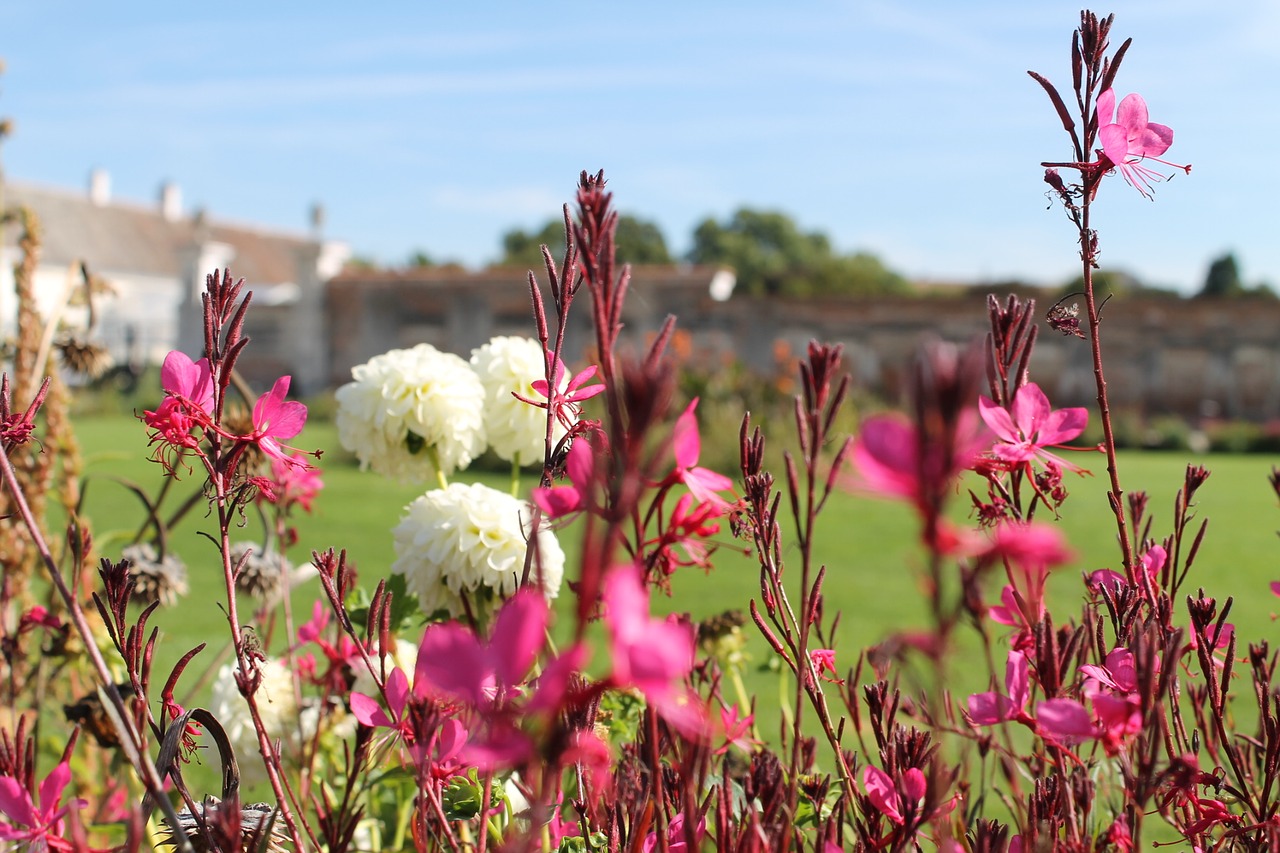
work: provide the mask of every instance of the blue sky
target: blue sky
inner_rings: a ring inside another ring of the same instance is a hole
[[[579,170],[604,168],[621,209],[658,221],[675,250],[684,251],[696,222],[746,206],[786,210],[806,228],[825,230],[841,250],[869,249],[909,276],[945,280],[1024,278],[1057,283],[1078,271],[1073,231],[1045,196],[1040,160],[1068,159],[1068,139],[1027,68],[1069,84],[1069,39],[1081,5],[1072,2],[555,3],[287,4],[34,3],[2,0],[0,111],[17,122],[2,158],[9,179],[81,189],[94,166],[110,171],[114,197],[148,203],[166,178],[181,185],[185,202],[219,217],[303,231],[311,202],[325,203],[329,234],[384,262],[400,262],[414,249],[477,266],[496,257],[504,230],[539,226],[569,199]],[[1134,37],[1116,88],[1145,96],[1153,119],[1176,131],[1169,159],[1194,164],[1146,201],[1114,177],[1095,206],[1104,266],[1129,269],[1147,281],[1194,289],[1212,256],[1235,250],[1247,280],[1280,283],[1280,248],[1273,211],[1280,192],[1280,171],[1270,160],[1280,116],[1280,7],[1268,0],[1239,0],[1212,16],[1201,1],[1115,2],[1115,43]]]

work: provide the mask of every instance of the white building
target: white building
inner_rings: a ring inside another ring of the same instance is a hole
[[[178,187],[168,182],[160,187],[156,204],[150,206],[112,200],[109,175],[95,170],[84,193],[12,183],[3,186],[3,205],[10,210],[26,206],[38,216],[42,228],[41,254],[36,278],[37,300],[46,319],[79,283],[81,262],[112,285],[115,295],[95,302],[98,320],[94,339],[120,361],[133,355],[156,363],[175,347],[196,358],[203,347],[200,302],[206,275],[225,266],[253,292],[254,306],[245,330],[254,339],[240,363],[248,378],[270,381],[282,373],[292,373],[296,392],[305,393],[322,388],[328,376],[327,334],[324,310],[324,284],[339,272],[351,253],[344,244],[320,238],[320,212],[313,210],[311,235],[222,222],[200,212],[184,212]],[[17,225],[8,225],[0,251],[0,339],[13,335],[16,313],[12,266],[19,260]]]

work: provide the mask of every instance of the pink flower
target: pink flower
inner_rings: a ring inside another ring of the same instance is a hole
[[[476,708],[486,708],[518,692],[544,644],[548,615],[545,597],[532,591],[522,590],[513,595],[498,612],[488,642],[482,641],[469,629],[456,622],[430,625],[424,633],[419,650],[414,681],[415,691],[423,689],[457,698]]]
[[[568,429],[578,422],[580,415],[580,403],[605,391],[606,387],[603,383],[592,385],[585,384],[597,373],[597,366],[592,365],[575,375],[565,384],[562,379],[566,372],[566,368],[562,360],[557,359],[552,375],[556,390],[550,393],[546,378],[537,380],[531,383],[532,389],[543,397],[542,401],[527,398],[517,393],[516,397],[526,403],[545,409],[549,408],[561,425]],[[546,358],[551,359],[548,352]]]
[[[700,435],[697,420],[694,412],[699,398],[694,398],[676,422],[673,435],[673,450],[677,466],[667,480],[683,483],[699,502],[710,502],[723,509],[728,507],[728,503],[715,492],[732,490],[733,482],[728,477],[697,465],[700,455]]]
[[[161,371],[161,385],[166,394],[175,397],[209,415],[213,407],[214,397],[214,384],[209,361],[205,357],[193,363],[190,358],[180,351],[171,351],[164,360]]]
[[[921,438],[915,425],[901,415],[889,414],[872,416],[863,422],[852,452],[852,461],[858,473],[853,486],[890,497],[905,498],[922,510],[929,502],[929,497],[950,488],[951,481],[973,465],[988,443],[989,434],[984,431],[970,410],[959,418],[953,448],[921,447]]]
[[[60,806],[61,797],[71,778],[69,764],[65,760],[56,766],[39,786],[37,798],[33,800],[30,792],[11,776],[0,777],[0,813],[7,817],[8,821],[0,821],[0,840],[28,842],[31,849],[40,849],[42,844],[53,850],[73,850],[72,844],[63,837],[63,817],[71,806]],[[76,807],[83,807],[83,801],[75,801]]]
[[[1099,684],[1119,693],[1131,693],[1137,689],[1137,675],[1134,656],[1132,652],[1122,647],[1117,647],[1108,654],[1103,666],[1087,664],[1080,667],[1080,671]],[[1087,687],[1085,692],[1090,692]]]
[[[1004,443],[996,445],[992,451],[996,458],[1009,463],[1028,464],[1035,458],[1049,461],[1080,474],[1083,470],[1044,450],[1047,446],[1056,446],[1075,438],[1083,432],[1088,420],[1087,409],[1080,407],[1052,410],[1047,397],[1035,383],[1028,383],[1017,390],[1011,410],[1006,410],[987,397],[982,397],[979,404],[981,417]]]
[[[838,676],[835,660],[835,651],[831,649],[816,649],[808,651],[810,658],[820,678],[833,683],[844,683]],[[824,677],[823,672],[831,674]]]
[[[750,753],[759,743],[752,735],[752,728],[754,720],[754,714],[742,715],[738,704],[728,707],[722,707],[720,711],[721,723],[725,740],[723,744],[715,750],[715,755],[723,754],[729,750],[731,746],[735,746],[744,751]]]
[[[272,458],[271,463],[272,480],[271,487],[274,502],[285,508],[295,504],[305,511],[310,513],[313,501],[324,485],[319,472],[294,453],[283,458]]]
[[[1158,159],[1173,143],[1173,131],[1169,127],[1148,121],[1148,108],[1143,98],[1135,93],[1126,96],[1115,110],[1115,94],[1113,89],[1107,89],[1099,95],[1097,102],[1098,137],[1107,159],[1119,169],[1125,180],[1145,197],[1151,198],[1152,182],[1168,180],[1166,176],[1141,164],[1143,160],[1149,159],[1179,168],[1189,173],[1191,168]],[[1114,122],[1106,123],[1114,115]]]
[[[1029,697],[1029,667],[1026,655],[1017,651],[1011,651],[1007,659],[1005,683],[1007,696],[994,691],[972,695],[968,699],[969,716],[972,723],[979,726],[993,725],[1010,720],[1029,721],[1025,711]]]
[[[1037,732],[1044,738],[1066,745],[1072,745],[1096,738],[1100,735],[1086,708],[1078,701],[1060,698],[1043,701],[1037,705],[1035,717]]]
[[[256,442],[262,452],[274,460],[290,466],[307,465],[300,458],[287,454],[279,440],[291,439],[300,433],[307,420],[307,407],[300,402],[286,400],[291,378],[287,374],[278,379],[271,390],[257,400],[252,413],[253,431],[248,440]]]
[[[703,725],[702,712],[682,682],[694,664],[694,636],[691,626],[668,619],[654,619],[649,614],[649,597],[636,566],[621,566],[610,571],[604,580],[603,600],[606,608],[605,619],[610,633],[613,667],[612,684],[622,687],[631,686],[641,691],[656,711],[673,725],[688,734],[700,733]]]
[[[705,817],[700,819],[693,832],[695,843],[692,849],[688,844],[685,828],[685,817],[682,811],[672,819],[667,828],[667,849],[672,853],[691,853],[700,849],[702,837],[705,833]],[[642,846],[643,853],[650,853],[657,848],[657,836],[655,832],[650,832],[646,837]]]
[[[897,786],[889,775],[882,770],[868,764],[864,769],[862,782],[868,797],[874,807],[896,825],[901,826],[905,824],[906,814],[916,809],[925,796],[927,789],[927,781],[922,771],[917,768],[910,768],[903,775],[901,785]]]

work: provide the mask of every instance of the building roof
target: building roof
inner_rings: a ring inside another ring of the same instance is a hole
[[[104,275],[127,274],[177,279],[185,276],[184,260],[198,243],[212,241],[230,245],[235,253],[230,265],[234,275],[245,278],[249,285],[270,285],[294,282],[298,263],[297,252],[315,241],[305,235],[270,231],[185,215],[166,218],[158,204],[153,207],[115,201],[97,204],[86,194],[23,184],[4,184],[5,207],[28,206],[42,222],[42,259],[47,263],[60,266],[85,261],[93,272]],[[11,245],[17,237],[14,229],[7,229],[6,243]]]

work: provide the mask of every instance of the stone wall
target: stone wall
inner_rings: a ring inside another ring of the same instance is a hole
[[[793,352],[802,352],[810,339],[840,342],[845,348],[847,367],[861,387],[896,401],[915,349],[930,336],[961,343],[982,338],[987,327],[985,297],[796,300],[735,296],[723,302],[711,299],[706,287],[714,270],[637,269],[626,316],[626,332],[638,347],[674,312],[710,368],[730,352],[761,372],[774,369],[774,341],[784,340]],[[1125,297],[1112,300],[1105,308],[1101,334],[1113,407],[1143,415],[1177,414],[1190,419],[1219,416],[1260,421],[1280,418],[1280,301],[1263,299],[1197,300]],[[330,284],[328,308],[334,384],[348,380],[350,367],[388,349],[425,342],[464,355],[494,334],[532,334],[529,294],[520,272],[494,269],[480,274],[436,272],[339,278]],[[1095,396],[1088,342],[1055,333],[1042,323],[1031,371],[1056,405],[1092,405]],[[591,298],[583,289],[567,352],[587,356],[592,342],[587,325]]]

